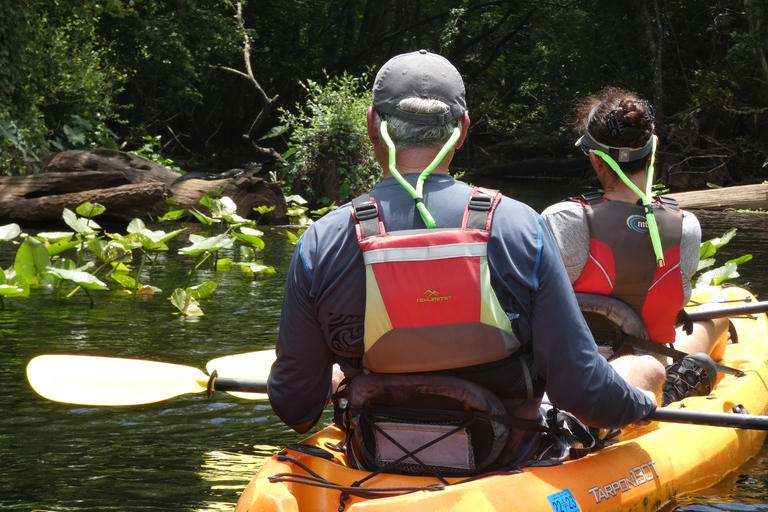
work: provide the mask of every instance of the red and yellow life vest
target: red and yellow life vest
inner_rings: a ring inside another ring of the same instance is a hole
[[[434,371],[465,367],[504,359],[519,349],[520,343],[514,334],[510,322],[492,288],[487,258],[487,249],[493,212],[501,199],[500,192],[474,187],[460,228],[412,230],[388,233],[379,215],[375,200],[364,196],[353,201],[352,213],[355,220],[358,242],[363,252],[366,269],[366,303],[363,365],[371,371],[383,373],[401,373]]]
[[[649,234],[643,206],[620,201],[605,201],[599,194],[585,195],[578,201],[586,208],[587,218],[591,238],[589,259],[580,277],[574,284],[574,291],[615,297],[629,304],[641,317],[648,331],[650,339],[656,343],[667,344],[675,341],[675,326],[678,313],[683,306],[684,298],[680,265],[680,246],[682,230],[682,213],[675,206],[660,201],[651,205],[658,225],[666,264],[662,267],[656,267],[656,259]]]

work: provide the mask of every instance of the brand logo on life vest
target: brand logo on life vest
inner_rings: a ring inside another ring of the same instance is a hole
[[[648,227],[648,223],[646,217],[638,215],[634,215],[627,218],[627,225],[632,229],[638,232],[642,233],[646,233],[649,231]]]
[[[416,301],[421,303],[426,302],[432,302],[443,301],[448,300],[452,298],[451,296],[441,296],[439,292],[432,290],[426,290],[421,298],[417,298]]]
[[[596,503],[600,503],[602,500],[617,496],[619,492],[628,492],[633,488],[650,482],[659,477],[655,467],[655,461],[651,460],[641,465],[634,467],[629,470],[629,477],[624,477],[600,487],[593,487],[587,491],[593,495]]]

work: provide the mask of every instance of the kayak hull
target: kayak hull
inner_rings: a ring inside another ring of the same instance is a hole
[[[553,466],[526,468],[519,472],[489,476],[462,483],[452,478],[443,490],[421,490],[403,495],[371,499],[343,494],[341,489],[309,485],[293,475],[307,475],[306,467],[319,477],[338,486],[352,486],[369,473],[348,468],[345,455],[331,450],[333,461],[289,448],[268,460],[246,488],[237,504],[236,512],[319,512],[344,510],[349,512],[512,511],[574,512],[579,511],[655,511],[678,496],[711,486],[757,453],[765,440],[766,432],[762,431],[675,423],[652,422],[644,427],[628,426],[621,442],[580,459]],[[744,377],[720,374],[716,389],[708,397],[692,397],[668,407],[730,414],[739,404],[751,415],[765,415],[768,402],[768,368],[768,328],[765,314],[731,319],[738,333],[739,343],[729,344],[721,364],[742,370]],[[363,488],[423,487],[437,483],[435,478],[380,474],[364,482]],[[732,287],[696,291],[694,299],[700,302],[754,298],[745,290]],[[305,440],[301,444],[319,447],[337,444],[345,433],[331,425]]]

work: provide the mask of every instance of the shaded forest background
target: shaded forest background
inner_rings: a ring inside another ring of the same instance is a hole
[[[586,176],[587,162],[574,153],[570,116],[574,100],[609,85],[637,91],[654,104],[661,144],[657,167],[659,178],[673,190],[699,188],[710,182],[726,185],[762,182],[768,174],[768,29],[765,25],[768,0],[638,0],[630,3],[617,0],[490,1],[474,0],[268,0],[236,2],[225,0],[0,0],[0,173],[35,172],[34,162],[53,151],[100,147],[145,151],[186,171],[219,172],[258,161],[266,169],[279,168],[292,143],[292,129],[280,130],[282,111],[295,113],[305,108],[308,81],[321,83],[345,73],[358,78],[361,92],[370,87],[371,73],[394,54],[424,48],[447,56],[464,76],[472,121],[468,147],[457,164],[470,174]]]

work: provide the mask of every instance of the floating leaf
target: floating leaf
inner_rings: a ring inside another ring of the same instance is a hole
[[[53,275],[73,282],[83,288],[91,290],[107,290],[108,286],[91,274],[84,271],[60,269],[49,266],[44,273],[47,275]]]
[[[216,283],[210,281],[206,281],[196,286],[187,288],[186,290],[187,294],[191,294],[194,299],[203,299],[207,298],[210,294],[214,292],[217,287]]]
[[[180,288],[177,288],[173,293],[169,299],[184,316],[203,316],[204,314],[200,308],[198,302],[189,294]]]
[[[113,273],[110,277],[124,288],[126,289],[133,290],[135,283],[135,279],[130,276],[125,274],[121,274]]]

